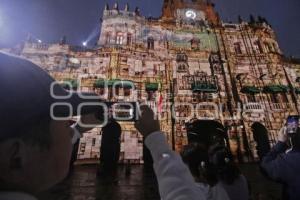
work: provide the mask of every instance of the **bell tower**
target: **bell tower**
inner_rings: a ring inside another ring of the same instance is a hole
[[[214,9],[214,4],[209,0],[164,0],[162,12],[162,20],[169,21],[176,20],[177,16],[178,10],[189,9],[195,10],[196,11],[200,11],[204,12],[206,17],[208,21],[214,24],[216,24],[220,21],[218,15]]]

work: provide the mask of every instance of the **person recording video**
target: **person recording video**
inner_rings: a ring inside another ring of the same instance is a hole
[[[100,157],[100,162],[101,170],[99,171],[99,175],[102,173],[103,176],[106,176],[110,178],[115,178],[120,155],[120,150],[121,146],[120,139],[122,130],[120,124],[116,121],[112,119],[111,119],[106,126],[102,128],[102,136],[100,152],[101,152]]]
[[[136,129],[145,137],[145,143],[147,147],[150,151],[154,162],[154,170],[157,178],[161,199],[166,200],[206,200],[204,193],[197,183],[195,182],[194,178],[188,168],[184,163],[180,155],[173,151],[170,148],[166,138],[162,132],[161,133],[159,122],[155,119],[154,112],[147,106],[141,106],[141,115],[139,119],[135,124]]]
[[[278,139],[278,143],[274,147],[263,159],[261,165],[263,170],[270,178],[283,184],[283,200],[300,200],[300,189],[299,191],[300,183],[300,177],[298,174],[300,167],[300,130],[298,126],[298,121],[296,124],[293,120],[290,120],[294,122],[289,123],[290,119],[288,119],[287,125],[282,128],[279,133]],[[295,129],[295,124],[297,125]]]

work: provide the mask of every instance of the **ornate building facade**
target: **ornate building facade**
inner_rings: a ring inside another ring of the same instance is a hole
[[[298,114],[300,86],[299,84],[300,76],[291,63],[285,60],[276,39],[275,33],[266,20],[260,17],[246,22],[240,19],[239,23],[226,23],[222,21],[214,9],[214,5],[208,1],[200,0],[164,0],[161,17],[156,19],[143,17],[138,8],[131,12],[128,5],[121,9],[117,3],[111,8],[107,4],[104,10],[100,37],[97,44],[94,48],[76,48],[67,44],[64,38],[59,44],[44,44],[29,40],[25,43],[20,51],[20,55],[34,62],[46,70],[60,82],[71,81],[72,87],[81,91],[92,91],[99,94],[108,101],[136,101],[147,104],[158,109],[161,124],[171,146],[178,151],[188,143],[186,124],[196,119],[215,121],[222,125],[227,134],[227,140],[233,154],[238,158],[244,161],[252,161],[258,158],[256,147],[261,133],[255,133],[253,124],[258,124],[268,130],[267,137],[271,145],[275,143],[278,131],[284,123],[288,115]],[[121,122],[122,127],[121,162],[128,160],[135,163],[143,163],[143,139],[135,129],[132,122]],[[90,133],[86,133],[80,143],[78,158],[82,160],[98,159],[100,154],[101,129],[94,129]],[[122,84],[117,90],[117,96],[112,95],[112,87],[116,82]]]

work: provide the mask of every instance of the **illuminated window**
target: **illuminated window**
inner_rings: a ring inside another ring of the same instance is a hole
[[[116,44],[121,45],[122,45],[124,41],[122,40],[124,40],[123,33],[119,33],[121,32],[117,33],[116,42]]]

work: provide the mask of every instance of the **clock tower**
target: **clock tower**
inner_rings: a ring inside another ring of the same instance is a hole
[[[210,3],[210,1],[208,0],[164,0],[162,15],[162,20],[170,22],[174,22],[179,19],[184,20],[193,20],[197,21],[206,20],[211,23],[214,24],[218,24],[219,20],[218,14],[215,12],[214,8],[214,4]]]

